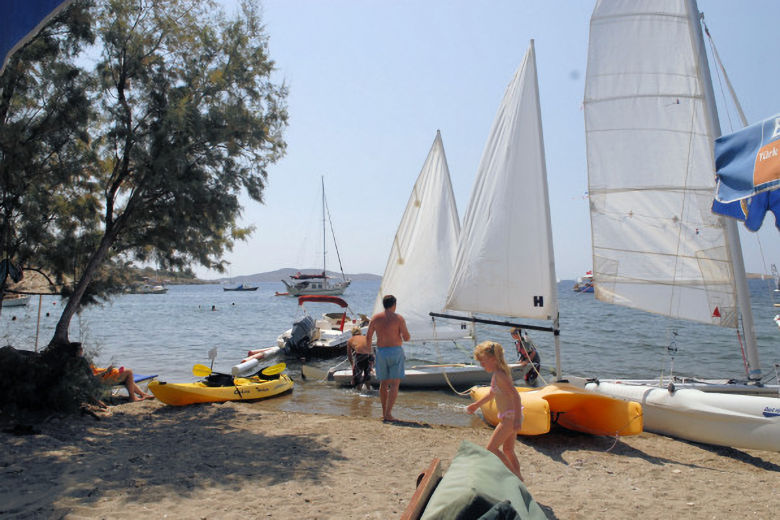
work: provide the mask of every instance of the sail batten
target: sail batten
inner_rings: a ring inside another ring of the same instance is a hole
[[[642,4],[601,0],[596,3],[591,23],[585,96],[585,118],[595,291],[597,299],[675,318],[729,327],[737,327],[734,273],[723,220],[710,211],[712,195],[715,186],[712,125],[708,118],[706,93],[686,6],[683,0],[659,0]]]

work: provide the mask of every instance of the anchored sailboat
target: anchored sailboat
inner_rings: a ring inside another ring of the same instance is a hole
[[[290,276],[291,280],[290,282],[282,280],[290,296],[313,295],[342,295],[352,282],[345,277],[339,255],[339,265],[342,277],[342,281],[334,281],[327,275],[326,262],[326,223],[330,220],[330,216],[325,198],[324,177],[322,179],[322,223],[323,269],[321,273],[313,274],[303,274],[299,273]],[[335,242],[335,235],[333,235],[334,244],[338,257],[338,248]]]
[[[555,346],[556,374],[560,378],[559,314],[548,190],[534,45],[532,40],[524,59],[507,89],[490,132],[478,170],[460,238],[457,256],[445,307],[449,310],[548,321],[551,326],[523,325],[482,318],[461,318],[439,313],[430,313],[436,317],[450,318],[553,332]],[[518,434],[539,434],[549,430],[551,414],[566,428],[593,434],[630,435],[642,432],[641,405],[592,395],[561,379],[538,390],[523,389],[521,400],[529,418],[519,430]],[[491,401],[482,407],[486,420],[494,416]],[[480,393],[489,389],[472,389],[472,398],[478,401]]]
[[[374,307],[374,313],[382,311],[382,298],[389,293],[397,297],[398,312],[404,316],[414,343],[454,341],[467,337],[471,344],[474,329],[466,324],[432,320],[428,313],[431,309],[444,310],[448,286],[454,267],[460,232],[460,225],[441,135],[437,130],[436,137],[415,183],[394,239]],[[407,367],[400,385],[405,388],[430,388],[451,386],[464,389],[475,384],[485,384],[490,377],[479,365],[467,363],[448,363],[444,364],[424,364]],[[352,377],[351,370],[340,370],[329,374],[328,378],[347,385]],[[515,377],[522,377],[528,367],[513,362],[510,367]]]

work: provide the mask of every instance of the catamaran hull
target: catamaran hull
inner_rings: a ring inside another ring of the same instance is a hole
[[[666,377],[658,379],[608,379],[598,378],[601,383],[612,383],[664,388],[668,388],[671,383],[676,390],[687,389],[693,389],[708,393],[714,393],[780,397],[780,385],[753,384],[727,379],[705,379],[676,376],[672,378]]]
[[[405,369],[405,375],[400,384],[400,388],[415,389],[438,388],[447,388],[451,386],[458,390],[466,390],[472,386],[489,383],[491,376],[481,366],[462,364],[443,364],[439,365],[427,365],[415,366]],[[352,378],[352,369],[344,369],[329,374],[328,379],[343,385],[350,385]],[[513,379],[521,379],[529,369],[528,365],[510,364]],[[375,386],[378,382],[372,376],[372,382]]]
[[[588,391],[642,404],[645,430],[692,441],[728,447],[776,451],[780,451],[780,398],[702,392],[694,389],[682,389],[671,392],[664,388],[648,386],[601,382],[586,384],[584,388]]]

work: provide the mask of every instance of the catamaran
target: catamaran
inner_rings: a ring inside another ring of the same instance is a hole
[[[612,382],[599,379],[585,385],[588,390],[642,403],[646,429],[695,441],[735,447],[780,450],[780,402],[777,385],[763,384],[747,283],[736,221],[711,212],[715,187],[713,143],[720,130],[702,34],[699,11],[695,1],[633,2],[598,0],[592,15],[584,103],[592,234],[595,297],[600,300],[674,318],[733,328],[742,323],[747,379],[697,380],[664,377],[651,380]],[[774,394],[774,398],[733,394]]]

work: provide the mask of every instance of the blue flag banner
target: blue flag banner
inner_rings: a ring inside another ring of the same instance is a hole
[[[750,231],[755,231],[760,228],[767,211],[772,211],[775,215],[775,224],[780,229],[780,178],[780,113],[734,133],[722,136],[715,141],[715,163],[718,182],[715,199],[712,210],[716,213],[743,220]]]
[[[1,74],[12,54],[20,48],[40,30],[50,19],[73,0],[3,0],[0,4],[0,61],[0,74]]]

